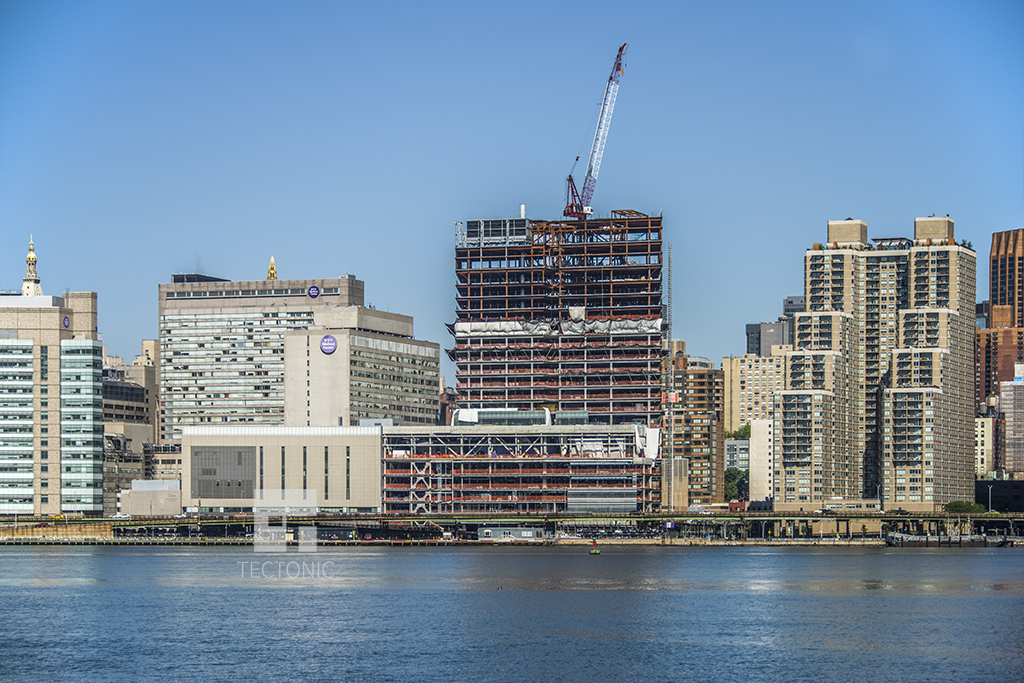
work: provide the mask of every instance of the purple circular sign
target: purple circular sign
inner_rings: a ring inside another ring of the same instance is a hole
[[[68,316],[64,316],[63,321],[63,327],[68,328],[70,324],[70,320]]]
[[[320,288],[315,285],[308,287],[307,293],[310,298],[316,298],[320,296]]]
[[[320,342],[320,349],[325,354],[332,354],[337,348],[337,339],[331,335],[325,335]]]

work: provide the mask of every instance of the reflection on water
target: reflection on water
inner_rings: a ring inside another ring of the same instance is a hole
[[[626,548],[606,546],[600,556],[590,556],[586,548],[336,548],[309,555],[264,556],[245,548],[195,548],[17,547],[0,549],[0,614],[4,622],[1,677],[13,680],[136,681],[162,675],[170,680],[226,680],[561,681],[565,680],[836,681],[1014,680],[1024,662],[1024,556],[1019,549],[914,549]],[[318,563],[315,577],[263,571],[262,562]]]

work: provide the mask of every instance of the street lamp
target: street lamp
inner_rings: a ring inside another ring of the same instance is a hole
[[[880,492],[881,484],[877,485],[876,486],[876,500],[878,500],[879,509],[883,509],[884,506],[880,497]]]
[[[992,511],[992,504],[991,500],[992,492],[993,485],[988,485],[989,493],[988,512],[991,513]]]

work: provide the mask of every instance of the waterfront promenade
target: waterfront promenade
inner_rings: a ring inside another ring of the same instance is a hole
[[[468,544],[569,545],[590,543],[595,537],[602,545],[675,546],[869,546],[894,545],[957,546],[961,545],[1019,545],[1024,524],[1024,514],[931,515],[883,514],[850,515],[736,512],[692,515],[591,515],[535,516],[526,515],[418,516],[341,515],[288,518],[286,534],[293,543],[298,527],[317,527],[318,545],[447,546]],[[0,523],[0,545],[83,545],[250,546],[258,532],[251,514],[201,517],[165,517],[126,519],[25,519]],[[532,530],[528,540],[519,538],[484,538],[479,532],[483,530]],[[271,518],[270,525],[281,529],[281,518]]]

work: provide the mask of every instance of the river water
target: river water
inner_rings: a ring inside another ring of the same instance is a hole
[[[750,548],[604,547],[601,556],[589,556],[586,547],[336,548],[308,554],[255,554],[251,548],[111,547],[0,547],[0,679],[16,681],[535,681],[1020,681],[1024,670],[1024,552],[1020,549]]]

